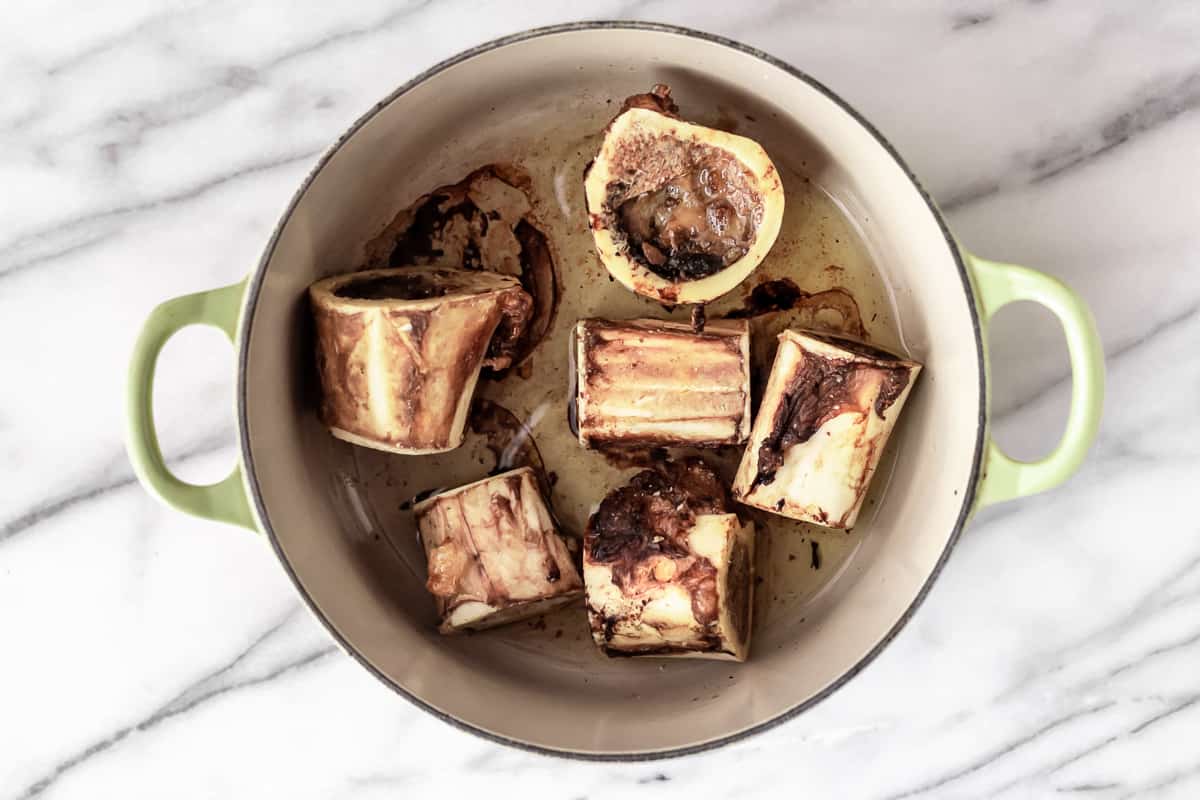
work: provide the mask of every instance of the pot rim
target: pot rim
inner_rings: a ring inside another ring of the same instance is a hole
[[[622,20],[590,20],[548,25],[496,38],[468,49],[439,62],[401,85],[357,119],[322,155],[293,196],[277,223],[249,282],[243,302],[238,340],[237,375],[237,424],[245,485],[261,528],[301,599],[341,648],[381,682],[414,705],[457,728],[496,743],[539,754],[599,762],[638,762],[659,760],[709,751],[750,737],[792,719],[832,695],[868,666],[898,635],[924,601],[972,515],[985,447],[987,422],[987,378],[982,327],[972,281],[958,245],[934,201],[890,142],[865,118],[830,89],[801,70],[761,50],[715,34],[670,24]],[[972,465],[956,522],[943,550],[916,596],[890,630],[854,665],[812,697],[768,719],[726,735],[694,744],[660,750],[619,752],[596,752],[548,747],[494,733],[430,705],[377,668],[340,633],[303,586],[284,553],[273,528],[257,480],[248,431],[246,397],[250,332],[266,269],[288,220],[317,176],[345,142],[387,106],[421,84],[449,68],[487,52],[524,41],[558,34],[598,30],[636,30],[678,35],[733,49],[758,59],[811,86],[846,112],[879,143],[905,174],[923,200],[941,230],[959,273],[975,339],[979,396],[978,421]]]

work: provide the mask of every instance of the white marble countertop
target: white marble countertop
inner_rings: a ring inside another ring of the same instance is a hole
[[[254,535],[166,511],[135,484],[122,445],[124,369],[137,326],[158,300],[236,280],[252,268],[283,206],[320,151],[376,99],[433,62],[499,34],[570,18],[568,3],[368,2],[277,5],[267,2],[6,3],[0,28],[0,384],[0,632],[0,798],[469,796],[590,797],[865,797],[1200,797],[1200,524],[1187,509],[1200,484],[1200,4],[1180,3],[926,2],[916,11],[881,10],[876,3],[702,3],[592,0],[587,17],[650,19],[690,25],[749,42],[801,67],[842,94],[890,137],[945,208],[957,235],[977,252],[1043,269],[1072,283],[1094,307],[1109,357],[1109,399],[1100,438],[1083,471],[1063,489],[980,515],[920,612],[880,658],[833,697],[790,723],[715,753],[648,764],[582,764],[506,749],[448,727],[391,694],[340,652],[301,606],[270,552]],[[217,333],[189,329],[166,348],[156,402],[165,446],[185,478],[218,478],[233,460],[232,355]],[[1035,455],[1057,436],[1068,392],[1065,349],[1048,313],[1013,308],[994,327],[995,401],[1000,438],[1018,455]]]

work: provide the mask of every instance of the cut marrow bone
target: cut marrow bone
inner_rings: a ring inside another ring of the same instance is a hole
[[[746,321],[713,321],[701,332],[694,332],[690,325],[652,320],[617,321],[581,320],[576,327],[577,415],[579,440],[583,446],[633,444],[731,445],[746,442],[750,426],[749,335]]]
[[[532,468],[523,467],[434,496],[414,506],[419,534],[427,556],[428,588],[435,600],[442,633],[485,629],[535,616],[580,598],[583,586],[580,575],[541,495]]]
[[[734,498],[745,504],[789,517],[836,528],[853,527],[884,447],[922,365],[854,340],[789,330],[779,335],[780,342],[757,416],[732,488]]]
[[[515,278],[477,271],[410,267],[365,271],[332,277],[315,283],[308,291],[316,325],[317,364],[322,392],[321,419],[335,437],[360,445],[396,453],[418,454],[442,452],[460,446],[468,409],[482,366],[507,367],[512,355],[488,352],[494,341],[507,340],[520,333],[530,314],[531,300]]]
[[[596,643],[609,655],[684,656],[746,660],[750,643],[754,579],[754,528],[727,511],[727,496],[715,473],[698,458],[638,473],[628,484],[609,493],[589,522],[584,542],[584,573],[590,626]]]
[[[777,238],[784,207],[784,191],[777,170],[762,147],[751,139],[680,120],[668,87],[659,84],[649,93],[628,97],[621,112],[605,130],[600,149],[585,175],[585,198],[595,245],[603,264],[614,278],[636,293],[670,304],[709,302],[734,288],[759,265]]]

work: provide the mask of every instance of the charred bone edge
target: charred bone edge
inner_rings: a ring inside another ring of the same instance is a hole
[[[583,594],[583,582],[543,500],[532,467],[522,467],[437,494],[413,506],[419,537],[429,562],[429,587],[440,579],[434,572],[434,551],[449,542],[453,548],[461,548],[465,557],[458,575],[442,575],[455,586],[451,593],[440,595],[431,589],[440,618],[439,630],[446,635],[466,630],[483,630],[534,617],[578,600]],[[513,520],[524,523],[517,535],[506,536],[494,506],[497,497],[505,499],[512,511]],[[557,570],[557,578],[550,581],[543,571],[532,574],[521,567],[528,567],[532,549],[540,551],[542,565]],[[458,500],[461,526],[452,524],[446,516],[435,513],[440,507]],[[520,596],[513,597],[514,584]],[[473,585],[463,586],[464,577]]]
[[[599,444],[655,444],[734,445],[746,442],[750,428],[750,327],[745,320],[713,320],[700,335],[687,324],[647,319],[618,322],[588,318],[577,323],[574,333],[575,407],[578,440],[586,448]],[[610,347],[627,351],[627,364],[620,364],[615,383],[591,372],[595,351]],[[709,386],[700,385],[696,370],[702,348],[715,352],[710,359],[720,368]],[[719,404],[721,395],[740,395],[735,409],[722,409]],[[648,385],[639,386],[643,372],[655,372]],[[593,348],[592,334],[605,337],[602,345]],[[711,407],[705,409],[706,393]]]
[[[653,577],[631,591],[623,589],[614,581],[611,564],[592,561],[586,542],[584,549],[584,575],[588,615],[594,641],[608,655],[745,661],[749,653],[753,620],[755,573],[755,529],[753,523],[742,523],[735,513],[699,515],[688,534],[688,548],[694,556],[707,559],[716,569],[717,618],[706,625],[694,617],[691,591],[678,580],[681,571],[662,582]],[[743,586],[735,587],[731,579],[731,567],[736,553],[742,557],[745,570]],[[646,562],[672,559],[653,552],[645,557]],[[738,589],[744,607],[734,607],[731,597]],[[744,623],[740,633],[736,618],[739,613],[743,614]],[[652,623],[645,621],[648,610]],[[606,635],[606,626],[611,629],[611,635]]]
[[[788,329],[779,335],[780,342],[760,407],[731,490],[735,501],[787,517],[834,528],[853,528],[883,451],[923,365],[893,356],[875,347],[882,357],[877,358],[841,347],[832,338]],[[783,462],[772,480],[755,485],[763,442],[772,434],[772,427],[789,387],[806,367],[805,358],[815,357],[847,362],[852,370],[898,369],[907,370],[907,383],[880,417],[875,406],[884,378],[874,370],[861,401],[827,420],[806,440],[783,450]]]
[[[355,272],[323,279],[309,287],[310,304],[316,321],[322,421],[334,437],[361,446],[398,454],[431,454],[454,450],[463,442],[468,409],[491,338],[505,313],[506,298],[527,296],[515,278],[483,272],[434,267],[403,267]],[[449,290],[441,296],[412,299],[397,297],[371,299],[339,296],[338,292],[353,284],[391,278],[424,280]],[[361,371],[362,381],[354,386],[329,365],[337,356],[346,358],[346,368]],[[413,337],[412,320],[418,317],[429,321],[420,337]],[[415,395],[434,402],[409,404],[404,400]],[[426,357],[437,350],[441,355],[428,364]],[[442,366],[448,364],[458,368],[457,373]]]
[[[752,273],[764,259],[776,240],[783,216],[785,197],[778,171],[761,145],[751,139],[679,120],[652,110],[634,107],[618,115],[607,129],[598,154],[585,176],[585,202],[589,215],[607,220],[600,226],[592,225],[594,243],[602,262],[612,276],[630,290],[640,295],[672,304],[704,303],[728,293]],[[726,151],[750,174],[759,193],[763,214],[752,245],[744,256],[713,275],[697,280],[672,281],[656,274],[629,256],[625,236],[613,236],[615,209],[607,208],[609,184],[621,178],[612,168],[612,162],[622,139],[639,135],[668,136],[684,142]]]

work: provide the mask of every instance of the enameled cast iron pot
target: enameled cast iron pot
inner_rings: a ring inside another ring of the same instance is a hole
[[[171,300],[153,311],[135,348],[128,391],[129,450],[138,475],[149,491],[184,512],[264,532],[306,603],[348,653],[391,688],[439,717],[495,740],[536,750],[592,758],[642,758],[691,752],[729,742],[794,716],[848,681],[884,647],[919,605],[974,510],[1055,487],[1078,467],[1098,427],[1103,389],[1103,354],[1088,310],[1062,283],[1028,269],[981,260],[958,245],[934,204],[884,137],[829,90],[792,67],[742,45],[705,34],[653,24],[580,23],[537,30],[494,41],[437,65],[367,112],[321,159],[288,206],[254,274],[236,285]],[[444,638],[435,632],[418,565],[373,544],[345,487],[352,484],[315,416],[305,368],[313,358],[304,336],[305,288],[317,278],[353,267],[364,243],[419,192],[457,179],[482,163],[514,157],[555,157],[538,143],[575,130],[597,131],[614,111],[595,98],[622,98],[659,82],[668,83],[688,114],[733,108],[758,121],[752,133],[782,166],[809,174],[854,219],[890,286],[907,348],[927,366],[890,444],[897,463],[860,547],[799,618],[760,626],[750,660],[742,666],[695,661],[604,660],[584,644],[565,648],[499,634]],[[227,479],[209,487],[185,484],[168,472],[157,443],[150,402],[156,356],[170,335],[192,323],[217,326],[237,348],[236,403],[241,462]],[[1066,335],[1073,373],[1071,406],[1063,439],[1045,460],[1025,464],[1006,457],[988,437],[987,323],[1000,307],[1017,299],[1039,302],[1059,317]]]

